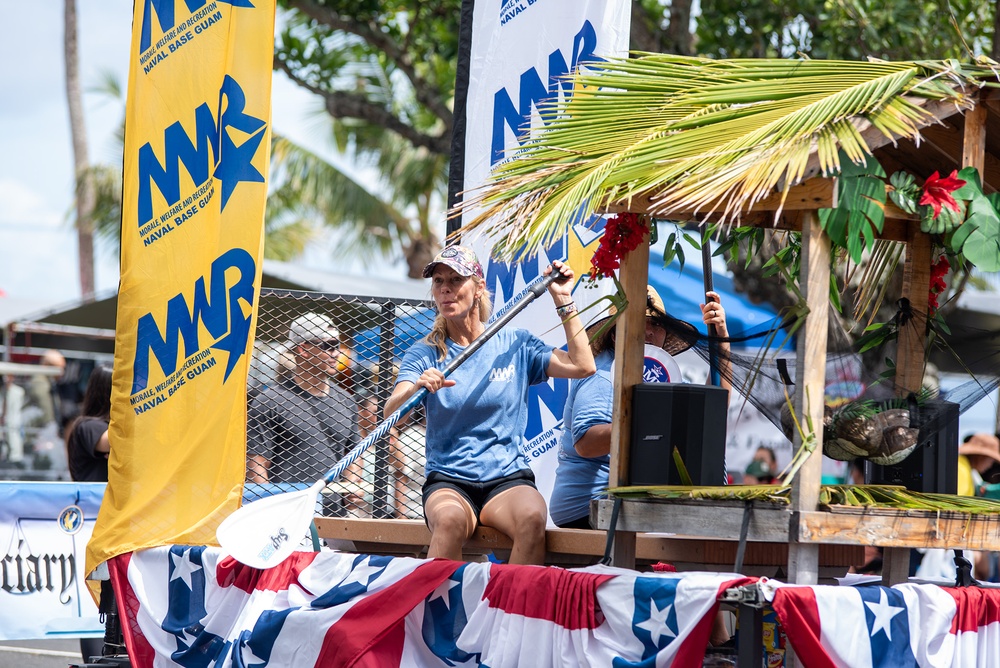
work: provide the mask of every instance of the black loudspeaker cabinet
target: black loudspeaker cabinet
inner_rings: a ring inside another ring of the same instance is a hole
[[[865,480],[871,484],[902,485],[909,490],[925,493],[956,494],[958,473],[959,407],[956,403],[938,400],[928,402],[911,412],[911,425],[920,429],[919,444],[909,456],[898,464],[883,466],[867,461],[865,468]]]
[[[725,485],[725,453],[728,392],[722,388],[702,385],[665,383],[643,383],[633,386],[631,444],[629,455],[629,485],[683,485],[673,460],[673,447],[677,447],[695,485]]]

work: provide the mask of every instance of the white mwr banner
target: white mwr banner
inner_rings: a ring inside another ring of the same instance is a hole
[[[467,192],[485,183],[496,164],[516,153],[519,138],[542,127],[539,106],[572,96],[572,83],[564,76],[608,57],[624,57],[628,50],[630,10],[629,0],[476,0],[474,5],[464,150],[464,188]],[[490,259],[490,242],[481,235],[465,241],[474,247],[486,271],[487,286],[494,298],[494,314],[501,314],[506,305],[519,298],[527,285],[540,275],[552,260],[567,260],[576,273],[574,300],[582,309],[610,291],[606,288],[585,288],[584,280],[603,228],[603,219],[575,221],[570,231],[549,248],[538,248],[534,259],[513,266]],[[529,417],[523,448],[545,500],[551,494],[568,380],[551,378],[548,383],[533,387],[529,401]],[[511,325],[528,329],[553,345],[565,346],[565,336],[550,300],[543,298],[530,305]],[[599,316],[597,307],[581,315],[586,323]]]

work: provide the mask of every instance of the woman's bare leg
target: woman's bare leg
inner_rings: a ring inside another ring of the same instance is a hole
[[[480,514],[480,522],[485,526],[490,526],[497,529],[511,538],[513,543],[510,559],[511,564],[543,564],[545,553],[545,535],[547,511],[544,499],[535,488],[525,485],[520,485],[501,492],[487,503]]]
[[[440,488],[430,494],[425,505],[425,516],[432,535],[427,556],[431,558],[438,557],[461,561],[463,544],[472,534],[476,526],[476,519],[474,511],[466,499],[454,489]]]

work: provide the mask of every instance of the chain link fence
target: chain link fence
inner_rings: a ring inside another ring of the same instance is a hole
[[[384,404],[391,394],[400,359],[407,348],[429,332],[434,316],[431,302],[341,295],[265,288],[261,293],[256,337],[248,387],[247,478],[245,501],[311,485],[381,422]],[[421,488],[424,480],[424,425],[420,408],[365,452],[340,480],[327,485],[319,512],[329,516],[392,518],[422,518]]]

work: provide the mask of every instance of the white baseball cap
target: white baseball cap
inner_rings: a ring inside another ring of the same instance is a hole
[[[295,319],[290,326],[288,338],[290,345],[320,341],[339,341],[339,331],[327,316],[313,312],[309,312]]]

